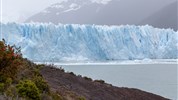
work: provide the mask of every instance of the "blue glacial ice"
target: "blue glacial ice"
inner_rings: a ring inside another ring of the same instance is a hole
[[[142,26],[127,25],[123,26],[108,26],[88,25],[66,24],[65,25],[61,24],[57,25],[52,24],[32,23],[28,24],[8,23],[1,23],[0,25],[2,33],[2,37],[10,44],[16,44],[17,46],[21,46],[23,55],[27,58],[34,61],[53,61],[57,62],[68,61],[95,61],[118,60],[139,60],[147,58],[150,59],[178,59],[178,32],[176,32],[171,29],[162,29],[154,28],[148,25]]]

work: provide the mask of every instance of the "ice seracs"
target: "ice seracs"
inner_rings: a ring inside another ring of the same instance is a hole
[[[3,24],[1,23],[2,32],[3,34],[3,38],[8,42],[6,43],[15,44],[21,46],[23,55],[28,58],[34,61],[49,61],[47,62],[53,61],[57,62],[68,61],[80,61],[78,62],[87,61],[95,61],[118,60],[139,60],[147,58],[150,59],[178,59],[178,32],[176,32],[171,29],[162,29],[154,28],[151,26],[145,25],[147,26],[136,26],[132,25],[120,26],[105,26],[89,25],[67,24],[61,24],[57,25],[51,24],[43,24],[37,23],[25,24],[9,23]]]

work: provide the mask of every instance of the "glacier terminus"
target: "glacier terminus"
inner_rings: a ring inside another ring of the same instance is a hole
[[[17,23],[0,23],[2,38],[0,39],[4,38],[8,44],[14,44],[21,47],[23,56],[31,60],[43,62],[46,61],[50,62],[51,61],[59,62],[66,61],[97,61],[120,60],[141,60],[146,58],[151,59],[178,59],[178,33],[171,29],[163,29],[155,28],[151,26],[147,25],[143,26],[125,25],[117,26],[109,26],[89,25],[67,24],[61,24],[55,25],[51,23],[41,24],[43,23],[25,23],[21,24]]]

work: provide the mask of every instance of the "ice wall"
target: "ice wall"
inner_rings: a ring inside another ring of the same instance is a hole
[[[136,26],[132,25],[120,26],[108,26],[86,25],[67,24],[65,25],[61,24],[57,25],[51,24],[44,24],[38,23],[24,24],[10,23],[2,24],[1,22],[2,37],[8,42],[6,43],[15,44],[21,46],[23,55],[28,58],[34,61],[58,61],[56,62],[63,61],[94,61],[117,60],[130,60],[150,58],[151,59],[178,59],[178,32],[176,32],[171,29],[158,29],[147,25],[145,26]]]

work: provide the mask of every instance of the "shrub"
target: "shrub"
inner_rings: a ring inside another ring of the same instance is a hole
[[[4,83],[0,83],[0,91],[1,93],[5,91],[4,90],[5,87]]]
[[[12,83],[12,79],[11,78],[7,78],[5,84],[7,85],[5,86],[10,86]]]
[[[72,72],[67,72],[70,74],[74,76],[77,76]]]
[[[30,80],[24,80],[26,81],[21,81],[18,85],[17,83],[16,89],[17,87],[17,91],[20,96],[30,98],[28,99],[40,100],[40,95],[39,90],[35,84],[36,83],[34,83]]]
[[[82,75],[78,75],[78,77],[82,77]]]
[[[65,72],[65,71],[61,66],[60,69],[59,67],[60,71]]]
[[[52,94],[52,96],[53,100],[63,100],[62,96],[56,93]]]
[[[14,59],[21,58],[20,48],[17,48],[14,44],[14,46],[7,45],[4,40],[2,41],[0,41],[0,70],[3,69],[3,68],[8,66],[12,64],[10,63],[12,63]]]
[[[39,64],[35,66],[37,67],[35,68],[40,69],[42,68],[46,65],[42,64]]]
[[[103,80],[94,80],[94,82],[97,82],[103,84],[106,82]]]
[[[1,83],[5,83],[5,82],[7,78],[1,73],[0,74],[0,81]]]
[[[92,79],[85,76],[83,78],[86,80],[92,81]]]
[[[0,76],[3,76],[5,78],[9,78],[9,77],[13,79],[16,77],[17,71],[20,64],[21,66],[21,60],[19,59],[23,58],[20,56],[22,56],[20,52],[20,48],[17,48],[14,44],[14,46],[7,45],[4,40],[2,41],[0,41]]]
[[[4,89],[7,89],[12,83],[12,79],[11,78],[7,78],[4,84],[5,84],[4,87]]]
[[[37,76],[41,76],[40,71],[39,73],[39,69],[35,68],[33,70],[34,75]]]
[[[17,94],[16,87],[14,86],[10,86],[10,88],[9,86],[5,92],[7,96],[13,97],[17,96]]]
[[[43,78],[44,77],[38,76],[36,76],[33,80],[40,92],[40,93],[44,92],[49,93],[49,87],[47,83]]]
[[[78,100],[86,100],[83,96],[79,96],[81,97],[78,97]]]

